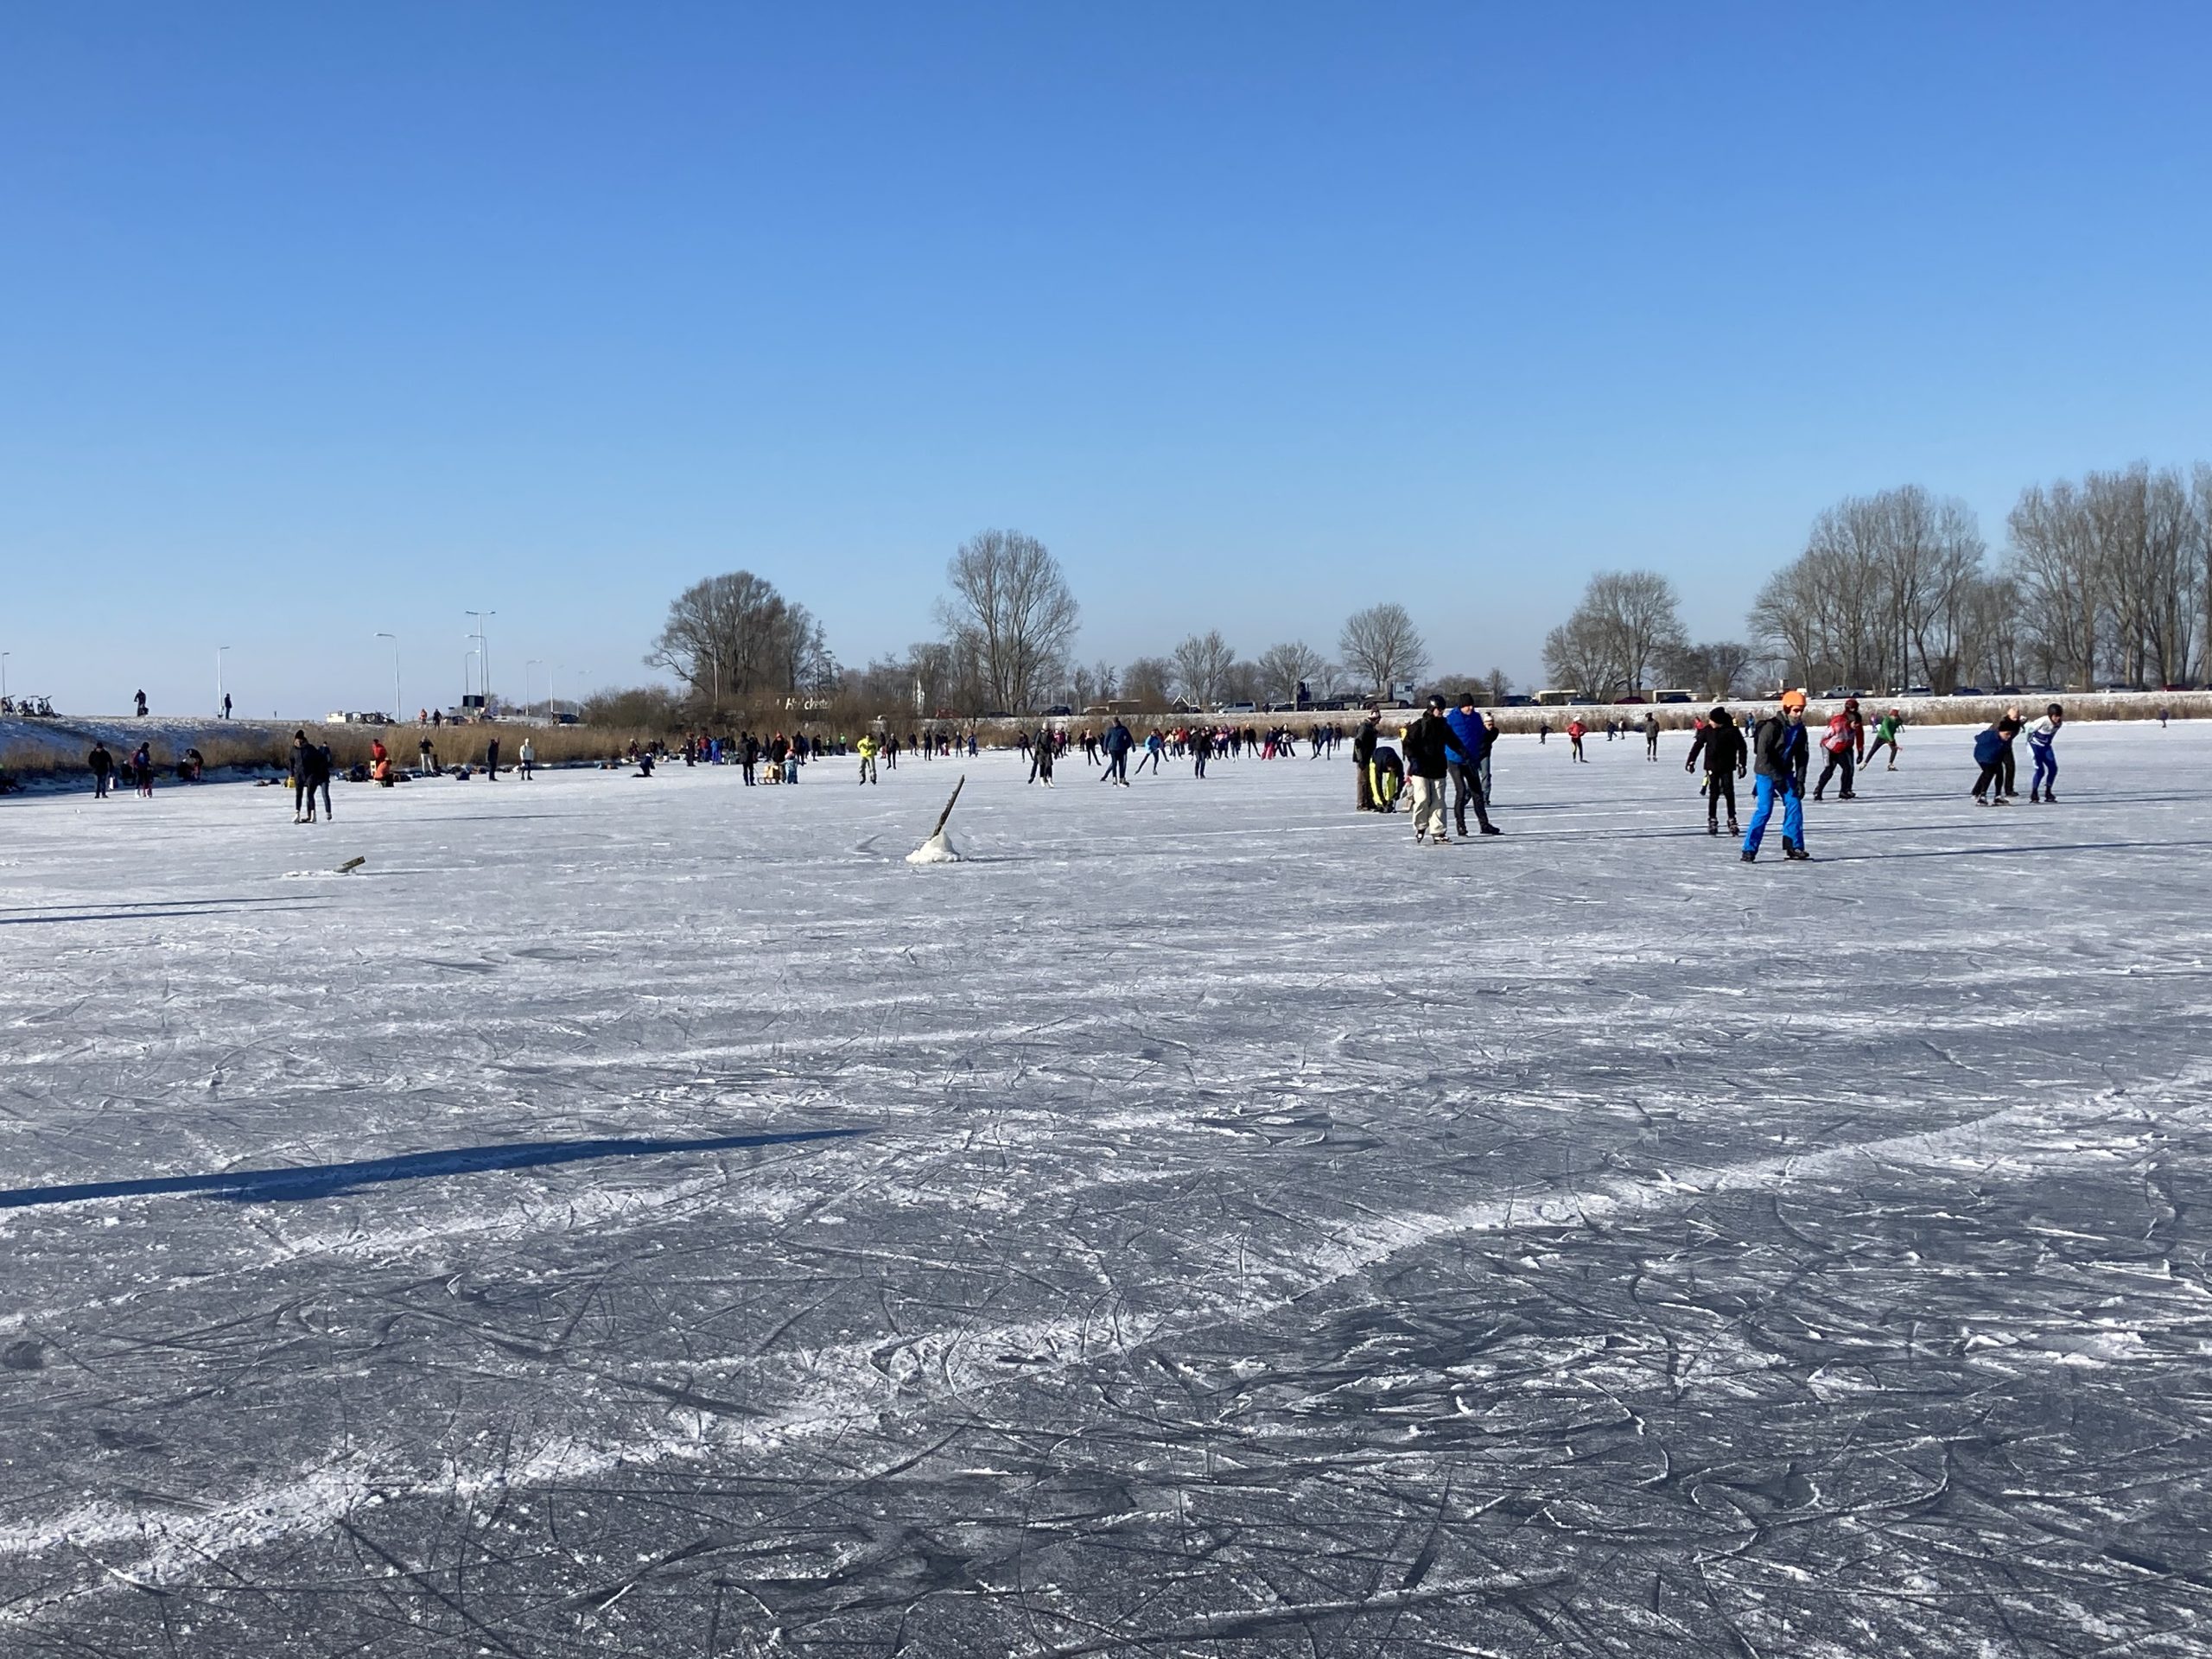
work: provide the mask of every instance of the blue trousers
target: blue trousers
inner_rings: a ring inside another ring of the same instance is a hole
[[[2031,745],[2034,770],[2031,783],[2031,793],[2054,786],[2057,770],[2055,753],[2050,747]]]
[[[1777,784],[1777,780],[1761,774],[1755,779],[1756,804],[1745,832],[1743,851],[1757,853],[1773,811],[1777,793],[1783,800],[1784,840],[1801,848],[1804,845],[1802,792],[1793,780]]]

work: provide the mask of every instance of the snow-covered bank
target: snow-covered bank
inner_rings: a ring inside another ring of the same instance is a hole
[[[2200,1648],[2212,1122],[2203,1096],[2212,727],[2088,726],[2063,734],[2060,806],[1974,809],[1966,731],[1907,732],[1903,766],[1810,811],[1811,866],[1744,865],[1708,836],[1676,736],[1651,766],[1637,744],[1501,745],[1496,842],[1416,849],[1406,817],[1357,817],[1344,762],[1241,760],[1102,790],[1077,760],[1054,791],[1026,787],[1014,757],[901,765],[873,790],[828,761],[795,788],[744,789],[729,768],[337,792],[335,823],[296,828],[273,791],[16,802],[0,855],[0,1231],[11,1266],[0,1350],[0,1651],[328,1655],[378,1652],[1363,1653],[1955,1655]],[[959,865],[906,866],[962,771]]]

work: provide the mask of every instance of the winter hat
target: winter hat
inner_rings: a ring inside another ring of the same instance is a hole
[[[1802,711],[1808,704],[1807,694],[1802,690],[1786,690],[1781,695],[1779,701],[1780,707],[1785,711],[1794,709]]]

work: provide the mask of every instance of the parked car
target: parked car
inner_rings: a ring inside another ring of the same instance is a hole
[[[1936,695],[1930,686],[1923,684],[1905,686],[1901,693],[1892,694],[1910,697],[1928,697]]]
[[[1966,685],[1955,686],[1949,695],[1957,697],[1981,696],[1988,695],[1981,688]]]
[[[1508,696],[1503,701],[1503,706],[1519,708],[1535,706],[1535,701],[1532,696],[1516,694]]]
[[[1071,716],[1076,713],[1072,706],[1065,704],[1055,704],[1045,709],[1044,714],[1047,716]]]

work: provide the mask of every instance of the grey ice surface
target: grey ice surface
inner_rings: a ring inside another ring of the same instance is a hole
[[[1966,730],[1906,731],[1904,766],[1811,812],[1815,864],[1745,866],[1706,835],[1677,735],[1651,766],[1638,743],[1502,747],[1497,841],[1416,849],[1408,819],[1354,817],[1348,764],[1247,760],[1108,791],[1076,760],[1047,794],[1007,756],[903,765],[872,791],[825,761],[797,788],[744,790],[731,769],[338,788],[335,823],[295,828],[288,794],[237,785],[0,804],[0,1655],[14,1656],[1506,1656],[2212,1655],[2210,1295],[2212,726],[2068,728],[2060,804],[1974,809]],[[904,865],[963,768],[959,866]]]

